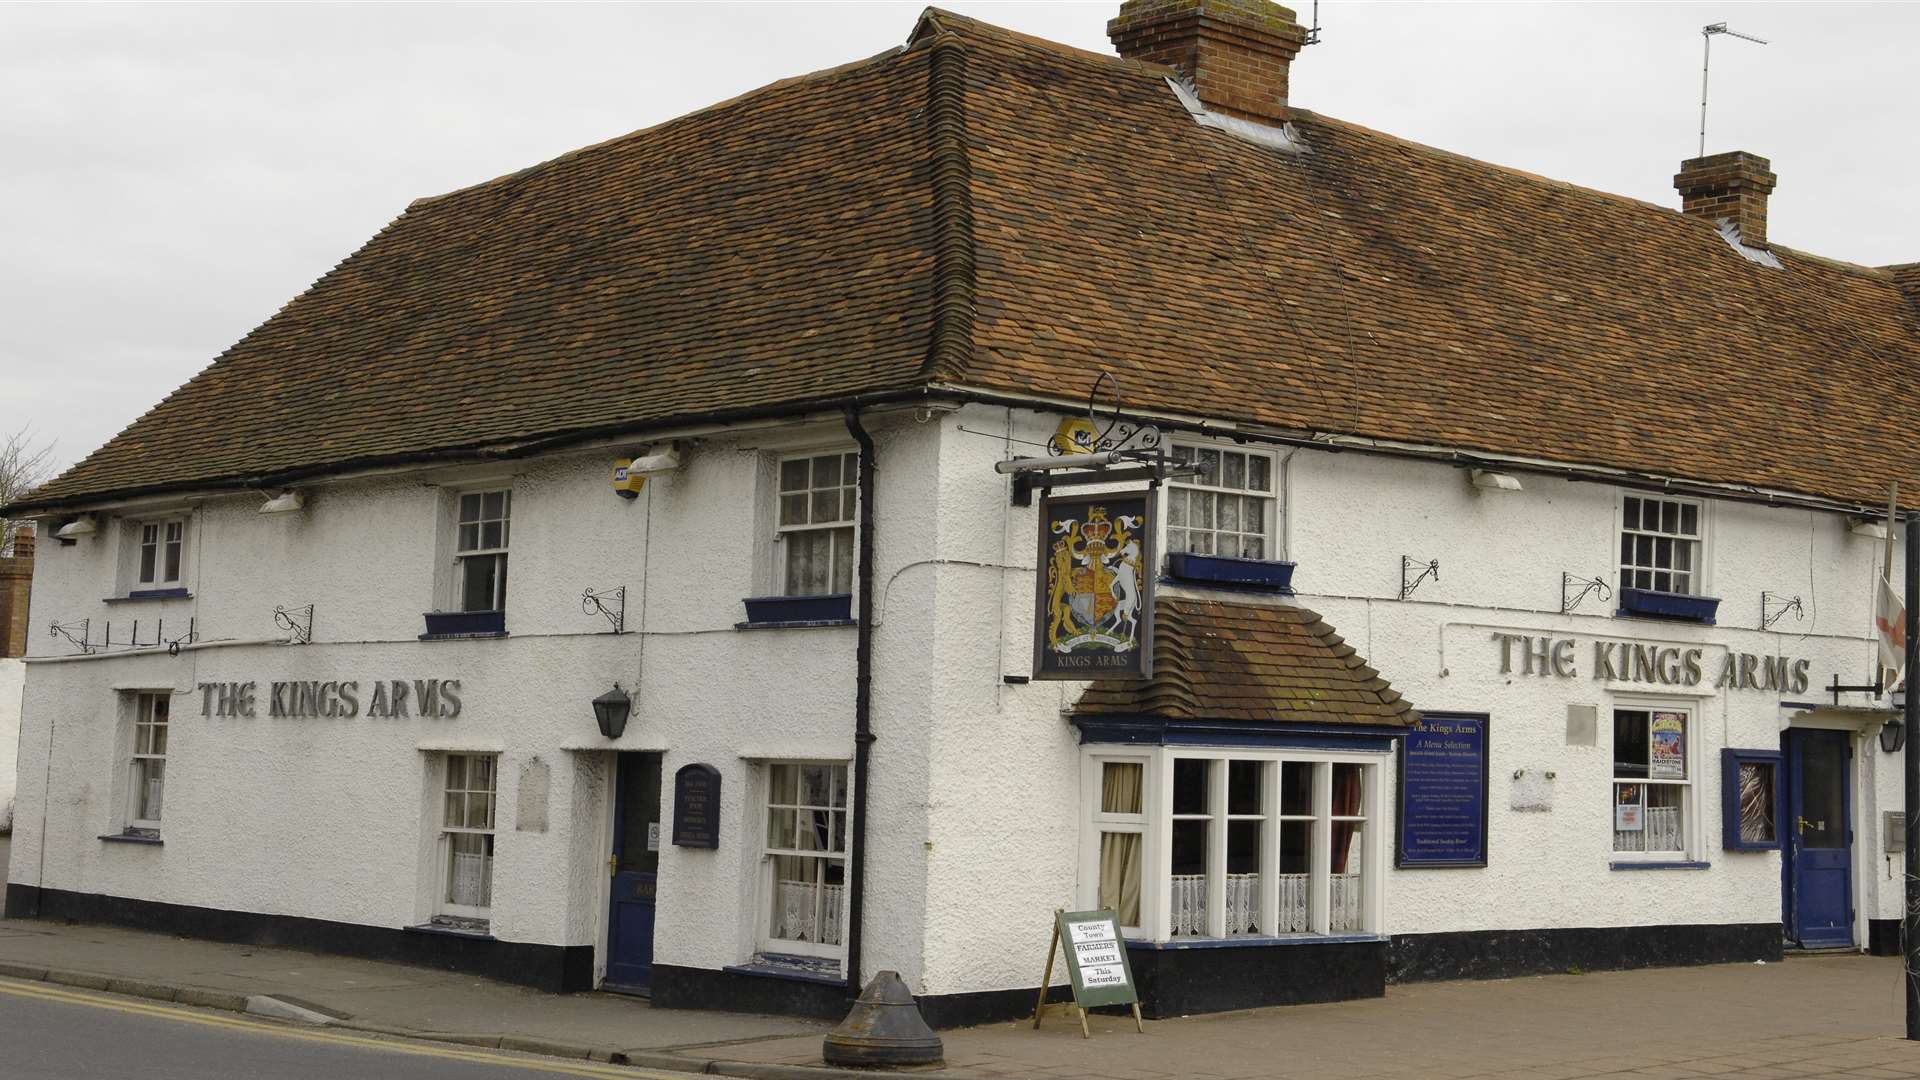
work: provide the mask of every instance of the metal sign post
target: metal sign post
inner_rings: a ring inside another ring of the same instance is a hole
[[[1904,599],[1906,610],[1902,629],[1905,677],[1908,690],[1904,698],[1904,725],[1909,736],[1905,741],[1903,764],[1906,847],[1904,858],[1905,884],[1901,942],[1905,981],[1906,1039],[1920,1041],[1920,738],[1913,737],[1920,714],[1920,697],[1912,693],[1912,678],[1916,668],[1916,640],[1911,631],[1915,609],[1920,606],[1920,519],[1907,519],[1904,559]]]

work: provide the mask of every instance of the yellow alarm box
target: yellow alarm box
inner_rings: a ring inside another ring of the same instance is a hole
[[[615,461],[613,469],[612,486],[616,494],[629,499],[636,498],[645,485],[646,475],[631,471],[632,459],[623,458]]]

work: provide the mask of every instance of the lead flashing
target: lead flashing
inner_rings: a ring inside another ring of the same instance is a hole
[[[1209,111],[1191,89],[1179,80],[1169,77],[1166,81],[1182,104],[1201,126],[1216,128],[1246,141],[1292,153],[1306,153],[1309,149],[1291,124],[1276,127]]]

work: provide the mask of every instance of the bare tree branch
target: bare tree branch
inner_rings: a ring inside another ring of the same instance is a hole
[[[53,471],[53,443],[38,443],[29,427],[24,427],[12,433],[0,437],[0,508],[22,498],[50,478]],[[11,555],[14,545],[14,539],[20,528],[29,523],[24,519],[0,517],[0,555]]]

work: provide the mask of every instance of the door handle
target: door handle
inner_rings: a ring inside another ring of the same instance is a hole
[[[617,855],[610,854],[608,861],[609,872],[610,876],[617,875]]]

